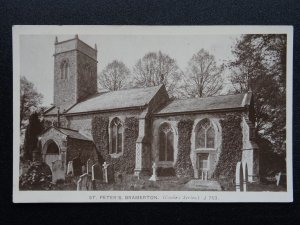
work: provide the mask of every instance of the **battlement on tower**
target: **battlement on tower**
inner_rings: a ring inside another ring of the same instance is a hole
[[[55,51],[54,55],[55,55],[71,51],[79,51],[89,57],[97,61],[97,49],[95,45],[95,48],[92,47],[80,40],[76,34],[75,38],[59,42],[56,39],[55,46]]]

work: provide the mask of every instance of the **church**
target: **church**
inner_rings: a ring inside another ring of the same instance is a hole
[[[43,117],[48,126],[39,137],[42,155],[42,160],[50,166],[56,160],[61,160],[66,167],[74,158],[79,157],[82,164],[90,160],[101,165],[105,162],[112,166],[116,173],[139,175],[144,174],[151,176],[153,163],[157,166],[158,176],[185,176],[194,179],[214,180],[223,179],[234,179],[237,162],[241,162],[246,178],[250,183],[258,180],[259,165],[258,148],[255,142],[255,131],[254,127],[255,119],[254,104],[251,92],[242,94],[226,95],[203,98],[179,99],[170,99],[164,85],[142,88],[137,88],[106,92],[97,92],[97,46],[92,47],[84,43],[76,34],[75,38],[59,42],[56,37],[54,49],[54,105],[43,113]]]

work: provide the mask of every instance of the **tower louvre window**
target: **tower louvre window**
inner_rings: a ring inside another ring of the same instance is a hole
[[[60,68],[61,72],[60,70],[61,74],[61,79],[68,79],[69,68],[69,64],[66,60],[62,62]]]

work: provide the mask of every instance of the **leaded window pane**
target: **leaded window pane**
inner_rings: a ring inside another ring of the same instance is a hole
[[[166,124],[161,125],[159,133],[159,160],[162,161],[173,161],[174,159],[174,135],[172,130],[169,124],[165,123]]]
[[[159,160],[161,161],[165,161],[165,154],[166,142],[165,133],[161,130],[159,134]]]
[[[205,148],[205,130],[202,128],[200,128],[197,133],[196,136],[196,148]]]
[[[207,131],[207,143],[206,141],[207,145],[207,148],[214,148],[214,143],[215,135],[213,127],[210,127]]]
[[[201,122],[201,124],[202,128],[206,130],[207,129],[210,127],[210,121],[207,119],[203,119]]]
[[[173,152],[174,146],[173,147],[174,140],[174,136],[172,132],[168,132],[167,135],[167,159],[165,160],[169,161],[173,161],[174,159],[174,150]]]
[[[117,137],[117,126],[115,125],[113,125],[112,130],[112,146],[111,153],[116,153]]]
[[[117,153],[118,153],[122,152],[122,137],[123,129],[120,123],[118,127],[117,138],[118,136],[117,141]]]

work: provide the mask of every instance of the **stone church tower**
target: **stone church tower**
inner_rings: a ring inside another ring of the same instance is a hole
[[[54,105],[63,112],[75,104],[96,93],[97,93],[97,45],[94,49],[80,40],[76,34],[75,38],[64,41],[58,42],[57,37],[55,41],[54,66]]]

